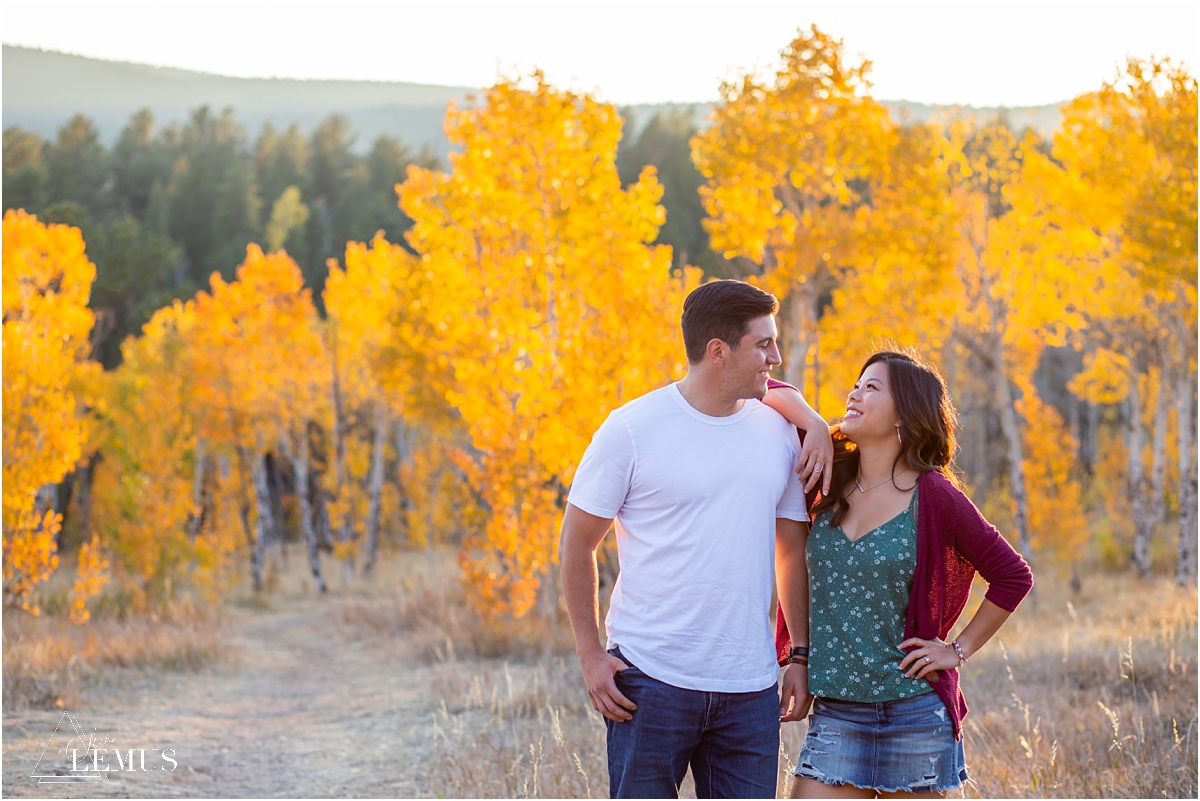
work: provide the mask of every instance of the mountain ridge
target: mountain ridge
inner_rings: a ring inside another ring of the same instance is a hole
[[[52,139],[58,127],[79,112],[93,120],[105,145],[114,143],[131,116],[144,107],[152,109],[158,126],[185,122],[193,110],[205,104],[219,111],[229,106],[251,137],[267,122],[282,128],[294,123],[309,132],[328,114],[342,113],[357,132],[356,150],[365,150],[382,132],[398,137],[413,148],[426,146],[443,158],[450,148],[441,127],[447,102],[461,102],[482,92],[482,88],[384,81],[275,78],[244,78],[131,62],[107,60],[47,50],[3,44],[3,127],[16,125]],[[974,116],[985,117],[1004,112],[1016,128],[1031,126],[1044,136],[1051,135],[1060,122],[1059,105],[1001,108],[996,107],[944,106],[901,100],[880,100],[898,121],[921,122],[940,112],[949,117]],[[636,131],[661,109],[690,109],[702,127],[713,102],[620,105]]]

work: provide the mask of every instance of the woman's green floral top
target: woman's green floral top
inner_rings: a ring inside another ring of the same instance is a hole
[[[926,679],[907,678],[898,666],[905,653],[900,650],[916,563],[916,515],[917,493],[915,489],[906,511],[851,543],[840,527],[830,527],[831,510],[817,517],[808,538],[806,552],[810,583],[810,640],[809,691],[816,696],[854,702],[881,702],[913,697],[933,691]]]

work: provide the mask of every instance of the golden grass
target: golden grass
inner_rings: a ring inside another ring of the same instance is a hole
[[[3,616],[3,702],[5,710],[86,706],[86,687],[119,670],[198,670],[220,656],[225,625],[220,609],[170,603],[147,617],[102,616],[78,627],[57,615],[32,616],[12,609]]]
[[[1128,576],[1095,576],[1078,596],[1052,575],[1039,581],[1040,610],[1028,603],[965,669],[963,685],[970,706],[965,743],[971,783],[954,797],[1197,797],[1196,590],[1180,590],[1165,580],[1143,582]],[[435,708],[430,733],[436,744],[436,757],[429,765],[430,792],[444,797],[605,797],[608,790],[604,722],[588,705],[565,619],[491,623],[470,612],[453,582],[423,587],[418,579],[381,604],[378,599],[344,609],[346,624],[396,634],[417,645],[416,657],[438,667],[428,689]],[[788,724],[783,729],[778,790],[785,794],[805,730],[804,724]],[[682,794],[692,796],[690,776]]]
[[[972,709],[966,725],[967,762],[975,784],[967,790],[967,797],[1197,797],[1197,597],[1195,588],[1181,590],[1162,578],[1147,583],[1122,575],[1091,580],[1077,597],[1053,582],[1042,582],[1041,610],[1018,613],[998,636],[996,643],[972,660],[964,677],[964,689]]]

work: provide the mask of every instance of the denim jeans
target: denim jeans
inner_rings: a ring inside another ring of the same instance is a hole
[[[647,676],[614,648],[608,651],[630,666],[616,675],[617,688],[638,706],[629,722],[618,723],[606,718],[610,792],[612,798],[676,798],[690,764],[698,798],[774,798],[776,790],[779,744],[779,695],[775,685],[760,691],[743,693],[708,692],[678,688]]]

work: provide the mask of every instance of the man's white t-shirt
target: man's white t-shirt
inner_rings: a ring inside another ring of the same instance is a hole
[[[694,409],[673,384],[643,396],[612,412],[593,438],[575,474],[568,501],[588,514],[615,519],[620,569],[606,621],[608,648],[619,646],[624,656],[649,676],[677,687],[704,691],[753,692],[775,685],[778,673],[770,623],[776,518],[808,521],[802,485],[794,471],[801,444],[794,426],[759,400],[749,399],[735,415],[713,418]]]

